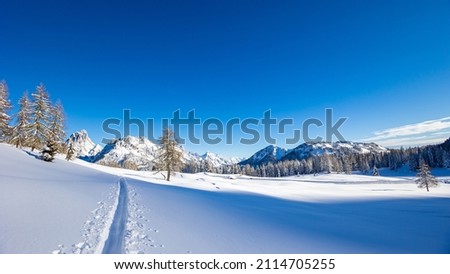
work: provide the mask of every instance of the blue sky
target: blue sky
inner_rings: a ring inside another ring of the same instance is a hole
[[[183,117],[193,108],[200,119],[217,118],[223,121],[233,118],[260,118],[268,108],[277,119],[292,118],[298,123],[312,117],[324,120],[325,108],[333,108],[335,118],[349,117],[340,130],[346,139],[371,141],[390,146],[436,143],[450,136],[449,108],[450,96],[450,1],[444,1],[150,1],[86,1],[1,1],[0,44],[0,78],[7,81],[13,102],[17,102],[25,89],[31,92],[43,81],[54,100],[61,99],[68,117],[68,132],[86,128],[96,143],[105,135],[102,131],[102,121],[110,117],[121,118],[123,109],[130,109],[134,118],[168,118],[179,108]],[[188,149],[198,152],[209,150],[228,156],[247,156],[267,144],[262,141],[254,145],[185,145]],[[278,138],[278,146],[286,146],[283,138]],[[323,128],[311,132],[323,136]]]

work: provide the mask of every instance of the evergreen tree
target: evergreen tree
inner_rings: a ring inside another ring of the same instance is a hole
[[[438,181],[435,177],[431,175],[430,171],[430,167],[424,162],[426,161],[422,161],[419,172],[417,175],[416,183],[417,183],[419,188],[426,188],[428,193],[430,187],[434,187],[438,186],[439,182]]]
[[[379,172],[377,167],[375,166],[374,166],[372,174],[374,176],[379,176]]]
[[[443,154],[443,167],[448,168],[450,168],[450,152],[444,151]]]
[[[12,106],[9,100],[9,93],[7,85],[5,81],[1,81],[0,84],[0,142],[4,142],[8,141],[11,136],[11,128],[9,124],[11,118],[8,114],[8,112],[11,108]]]
[[[171,171],[177,171],[181,168],[183,164],[182,159],[182,154],[181,149],[176,139],[173,131],[168,128],[165,128],[162,136],[159,140],[160,146],[157,153],[156,162],[156,168],[161,171],[165,170],[167,173],[166,180],[170,181]]]
[[[16,146],[16,148],[21,148],[26,145],[29,140],[30,134],[29,136],[31,114],[29,97],[26,91],[20,100],[19,99],[19,104],[20,108],[17,117],[17,122],[13,129],[12,137],[10,143]]]
[[[51,115],[51,106],[49,96],[42,82],[36,89],[35,93],[32,94],[33,99],[32,106],[32,122],[30,125],[30,140],[29,144],[31,147],[32,151],[36,148],[41,148],[50,137],[50,127],[49,127]]]
[[[42,159],[47,162],[51,162],[54,160],[54,156],[55,156],[58,150],[58,145],[55,141],[50,139],[49,141],[48,139],[46,146],[43,148],[42,153]]]

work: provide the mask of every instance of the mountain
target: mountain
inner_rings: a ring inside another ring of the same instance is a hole
[[[275,162],[280,160],[284,157],[285,157],[289,150],[275,146],[271,145],[270,145],[260,150],[253,155],[249,158],[239,163],[241,165],[246,165],[248,164],[252,166],[262,165],[266,164],[270,162]]]
[[[77,132],[72,133],[66,141],[65,144],[68,148],[71,144],[76,156],[77,157],[89,157],[94,156],[103,149],[100,145],[94,143],[89,137],[87,131],[83,129]]]
[[[153,166],[153,161],[155,158],[157,151],[158,145],[153,143],[144,137],[128,136],[124,138],[114,140],[103,148],[103,150],[93,157],[92,162],[103,165],[138,170],[151,170]]]
[[[320,156],[326,154],[335,154],[339,156],[349,155],[354,154],[368,154],[366,153],[378,154],[388,152],[388,149],[374,143],[364,143],[356,142],[347,141],[343,142],[339,142],[329,143],[325,142],[309,143],[304,143],[293,149],[280,160],[299,160],[306,159],[312,156]]]
[[[138,170],[151,170],[153,167],[153,163],[157,153],[158,145],[143,137],[128,136],[121,139],[117,139],[106,145],[105,148],[92,158],[91,161],[95,163],[108,166],[119,167]],[[222,157],[214,153],[208,152],[202,155],[201,155],[183,150],[183,162],[187,163],[192,161],[200,165],[206,161],[210,163],[215,167],[219,167],[225,165],[230,165],[239,162],[238,158],[230,159]]]
[[[387,152],[389,150],[374,143],[367,143],[351,142],[339,142],[329,143],[325,142],[309,143],[304,143],[293,149],[288,150],[286,149],[271,145],[257,152],[249,158],[239,163],[240,165],[244,165],[248,164],[254,166],[263,165],[269,163],[274,163],[278,161],[291,160],[301,160],[316,156],[320,156],[326,154],[335,154],[339,156],[354,154],[364,154],[369,153],[378,154]]]
[[[206,154],[200,155],[196,153],[189,152],[185,152],[185,160],[193,160],[199,162],[203,162],[208,161],[213,166],[217,168],[221,166],[224,166],[231,165],[239,163],[242,159],[237,157],[227,158],[221,156],[215,153],[209,152],[204,153]]]

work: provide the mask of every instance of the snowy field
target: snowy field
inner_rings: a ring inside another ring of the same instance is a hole
[[[164,181],[160,173],[110,168],[81,161],[67,162],[62,155],[52,163],[37,160],[32,153],[0,143],[0,253],[371,253],[450,253],[450,184],[442,184],[428,193],[414,184],[414,174],[403,170],[396,174],[387,170],[381,170],[382,177],[332,174],[277,178],[253,178],[239,175],[195,174],[176,174],[171,182]],[[437,170],[439,176],[450,176],[449,170]]]

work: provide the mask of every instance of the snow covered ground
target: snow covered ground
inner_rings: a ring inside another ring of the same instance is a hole
[[[414,184],[412,174],[390,177],[332,174],[277,178],[253,178],[239,175],[195,174],[176,174],[171,182],[166,182],[160,173],[110,168],[77,160],[67,163],[61,155],[53,164],[38,160],[30,153],[0,143],[0,253],[263,253],[450,253],[450,184],[442,184],[428,193]],[[441,170],[439,175],[450,176],[449,170]]]

